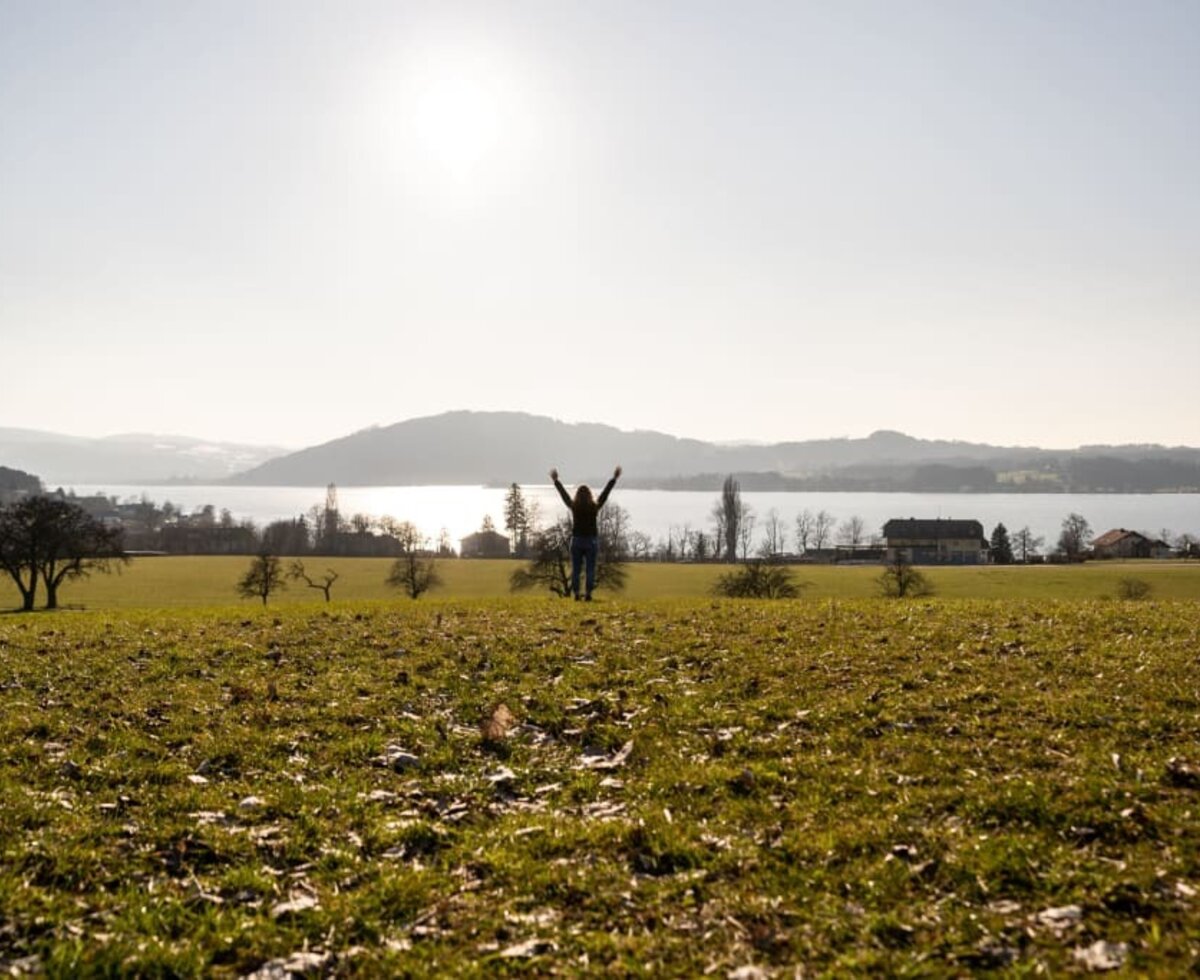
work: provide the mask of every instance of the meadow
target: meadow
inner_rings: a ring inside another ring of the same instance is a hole
[[[1116,596],[1121,578],[1137,578],[1149,583],[1153,599],[1200,599],[1200,561],[1109,561],[1074,565],[970,566],[923,569],[942,598],[1024,598],[1099,599]],[[71,607],[92,609],[196,607],[241,604],[248,608],[258,600],[240,600],[234,586],[251,562],[247,556],[207,557],[139,557],[109,575],[100,574],[63,586],[60,601]],[[632,601],[669,598],[696,598],[709,595],[716,578],[728,570],[727,565],[630,563],[628,585],[621,598]],[[329,568],[339,573],[331,594],[335,602],[398,599],[400,592],[385,585],[391,559],[305,558],[306,567],[315,577]],[[445,585],[431,595],[454,599],[500,598],[509,595],[509,575],[522,564],[511,560],[445,560],[437,563]],[[792,569],[806,599],[866,598],[878,595],[879,566],[796,565]],[[295,581],[269,601],[271,606],[302,605],[324,600],[321,593]],[[15,587],[6,577],[0,584],[0,609],[17,607],[19,600]]]
[[[697,599],[608,600],[585,606],[544,598],[428,599],[142,611],[137,609],[0,616],[0,972],[77,976],[497,975],[934,976],[989,972],[1020,977],[1112,968],[1152,976],[1179,975],[1200,963],[1200,682],[1200,618],[1195,601],[824,599],[756,603]]]

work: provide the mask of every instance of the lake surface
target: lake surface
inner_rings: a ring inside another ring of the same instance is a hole
[[[839,522],[859,515],[869,536],[892,517],[978,519],[988,535],[1000,521],[1012,532],[1027,525],[1051,548],[1057,539],[1062,520],[1070,511],[1084,515],[1097,535],[1116,526],[1156,533],[1163,529],[1200,535],[1200,494],[993,494],[744,492],[743,498],[757,516],[756,536],[760,536],[764,519],[773,508],[787,529],[787,550],[794,548],[794,520],[801,510],[826,510]],[[339,487],[339,510],[346,517],[359,513],[409,520],[434,539],[444,527],[454,541],[478,529],[485,515],[490,515],[497,528],[502,530],[504,489],[469,486],[430,486],[422,487]],[[144,495],[159,503],[168,500],[189,512],[208,503],[259,524],[298,517],[314,505],[324,505],[325,488],[268,487],[91,485],[74,487],[78,494],[101,493],[123,501]],[[626,490],[618,487],[610,499],[629,511],[632,528],[649,534],[655,541],[684,526],[710,533],[717,492]],[[566,511],[552,486],[523,486],[526,498],[538,503],[542,523],[549,523]]]

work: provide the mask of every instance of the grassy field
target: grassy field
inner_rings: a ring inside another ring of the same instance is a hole
[[[1200,599],[1200,562],[1131,561],[1039,566],[990,566],[925,569],[940,596],[950,598],[1035,598],[1098,599],[1115,595],[1120,578],[1135,577],[1150,583],[1153,599]],[[238,600],[234,587],[251,559],[243,557],[160,557],[135,559],[118,574],[100,575],[62,587],[60,602],[92,609],[187,607],[242,604],[249,608],[257,600]],[[629,584],[622,598],[630,600],[708,596],[716,577],[728,570],[720,565],[639,564],[630,564]],[[490,560],[452,560],[438,563],[445,585],[436,595],[457,600],[508,596],[508,579],[518,562]],[[311,559],[305,561],[311,573],[331,568],[340,573],[332,594],[336,602],[398,598],[399,592],[384,585],[391,563],[388,559]],[[878,595],[879,566],[817,566],[794,566],[796,580],[804,584],[804,597],[817,599],[867,597]],[[270,604],[291,605],[324,601],[321,593],[294,582]],[[19,605],[18,593],[7,577],[0,585],[0,608]]]
[[[607,601],[588,607],[542,599],[435,600],[272,608],[0,616],[0,972],[237,976],[261,968],[355,975],[795,975],[1063,974],[1106,965],[1149,976],[1178,976],[1200,964],[1200,682],[1200,620],[1195,602],[805,600],[759,604],[708,600]],[[507,733],[485,741],[479,727],[503,703],[515,716]]]

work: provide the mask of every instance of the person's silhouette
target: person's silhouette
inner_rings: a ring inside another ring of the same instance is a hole
[[[550,469],[550,476],[563,501],[572,513],[572,534],[571,553],[572,567],[570,589],[577,601],[581,598],[579,589],[582,566],[586,565],[586,590],[582,598],[590,602],[595,585],[597,556],[599,551],[598,512],[606,501],[622,471],[618,465],[598,498],[593,498],[590,488],[584,483],[577,487],[574,498],[569,495],[559,479],[557,468]]]

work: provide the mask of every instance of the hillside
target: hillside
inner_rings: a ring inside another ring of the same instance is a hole
[[[126,434],[100,438],[88,438],[30,429],[0,428],[0,464],[38,474],[47,486],[101,483],[153,483],[177,480],[216,482],[283,452],[279,447],[220,442],[184,436],[148,434]]]
[[[745,489],[967,491],[1060,490],[1141,492],[1200,489],[1200,450],[1154,446],[1107,446],[1081,450],[1052,450],[916,438],[892,431],[878,431],[864,438],[840,438],[761,445],[722,445],[649,431],[625,431],[604,424],[575,424],[523,413],[458,411],[372,428],[273,459],[232,478],[236,484],[281,486],[491,484],[544,482],[548,467],[556,464],[568,480],[600,481],[617,461],[626,468],[626,487],[712,490],[726,473],[739,473]]]

